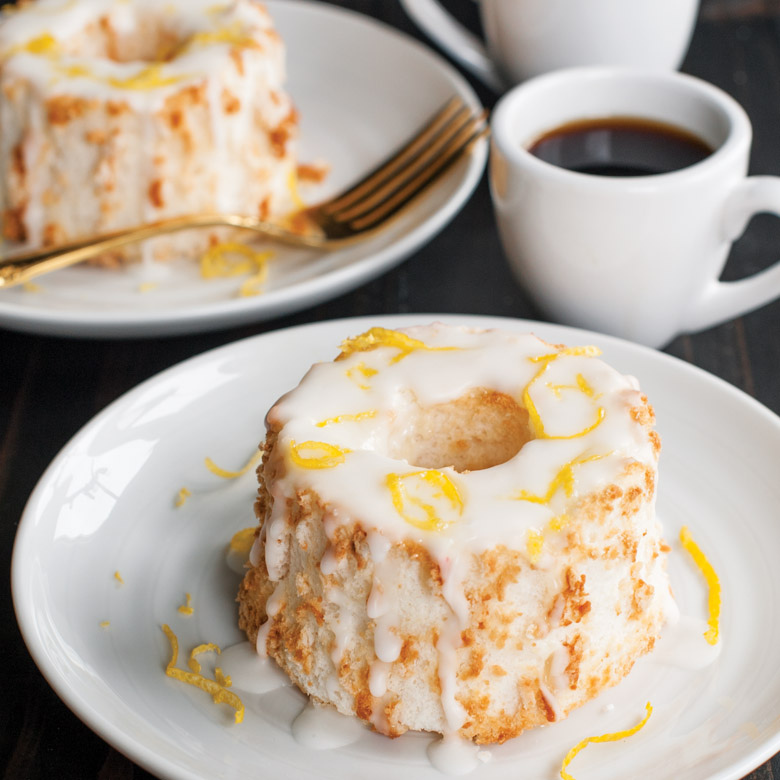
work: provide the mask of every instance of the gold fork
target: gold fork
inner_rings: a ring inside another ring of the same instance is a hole
[[[341,247],[363,239],[384,227],[444,173],[488,131],[485,113],[477,114],[456,96],[449,101],[408,141],[390,157],[347,190],[323,202],[295,213],[286,222],[290,225],[306,225],[305,229],[299,230],[241,215],[207,214],[181,216],[88,238],[42,250],[13,255],[0,260],[0,287],[14,286],[46,273],[73,265],[112,249],[161,235],[186,229],[221,226],[247,229],[287,244],[325,249]]]

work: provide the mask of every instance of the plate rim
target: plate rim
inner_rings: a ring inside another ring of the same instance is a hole
[[[370,251],[370,237],[368,254],[346,265],[256,297],[232,298],[175,309],[121,311],[120,315],[110,311],[68,310],[28,307],[0,298],[0,327],[22,332],[59,337],[91,338],[95,339],[142,338],[210,332],[268,320],[305,310],[345,293],[376,278],[402,263],[436,237],[466,205],[483,177],[488,157],[487,138],[480,138],[466,159],[462,175],[444,204],[426,219],[387,245]],[[464,75],[442,55],[404,31],[359,11],[339,7],[320,0],[265,0],[270,10],[285,8],[281,13],[318,14],[361,24],[376,34],[389,36],[399,47],[410,47],[423,57],[428,68],[441,74],[456,93],[475,109],[483,108],[479,97]]]
[[[439,312],[357,316],[318,321],[285,327],[242,338],[191,356],[149,377],[128,390],[88,420],[61,448],[39,478],[26,502],[18,524],[11,557],[11,587],[13,607],[19,629],[26,647],[41,674],[61,701],[86,725],[102,739],[149,772],[173,780],[204,780],[204,776],[190,771],[167,757],[154,751],[116,727],[90,700],[68,685],[56,671],[45,650],[39,643],[31,607],[19,604],[25,580],[31,578],[27,569],[33,558],[25,550],[31,546],[36,509],[45,499],[44,492],[48,480],[81,439],[114,415],[115,411],[162,380],[202,363],[218,360],[232,351],[240,352],[253,342],[270,339],[286,339],[325,325],[346,332],[356,332],[371,326],[401,327],[435,321],[475,327],[506,327],[519,332],[519,328],[527,328],[527,333],[541,329],[540,337],[575,343],[595,340],[605,347],[615,346],[714,384],[718,389],[763,418],[774,430],[774,435],[780,440],[780,416],[748,394],[720,377],[675,356],[613,336],[555,323],[501,316]],[[739,761],[711,776],[709,780],[736,780],[759,766],[780,751],[780,726],[771,737],[760,742]]]

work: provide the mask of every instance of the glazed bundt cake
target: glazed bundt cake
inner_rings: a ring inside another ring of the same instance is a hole
[[[284,46],[265,7],[252,0],[77,0],[32,0],[4,9],[0,21],[0,210],[4,238],[39,247],[184,214],[224,212],[279,218],[294,207],[290,181],[295,172],[296,113],[284,87]],[[197,255],[225,234],[200,230],[168,235],[143,244],[145,253],[155,259]],[[139,256],[138,246],[101,257],[105,264]]]
[[[314,365],[300,383],[269,410],[256,509],[260,525],[239,595],[240,625],[261,654],[272,656],[306,694],[393,737],[411,729],[458,735],[482,743],[503,742],[529,728],[558,720],[625,676],[639,657],[653,647],[671,605],[664,544],[654,510],[659,442],[652,409],[636,384],[598,359],[596,348],[555,346],[530,335],[435,325],[396,331],[375,328],[344,343],[336,361]]]

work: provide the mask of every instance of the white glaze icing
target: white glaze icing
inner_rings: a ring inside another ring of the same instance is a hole
[[[283,605],[284,595],[284,582],[279,582],[271,595],[266,602],[266,610],[268,618],[264,624],[260,627],[256,641],[256,649],[258,654],[263,658],[267,658],[267,648],[266,646],[268,634],[273,624],[273,617],[278,614]]]
[[[562,690],[568,685],[568,678],[565,673],[569,660],[569,653],[565,647],[558,647],[551,655],[548,660],[547,677],[549,682],[550,690],[554,692]]]
[[[225,674],[231,678],[231,688],[237,691],[253,694],[263,694],[279,688],[292,685],[290,679],[277,665],[272,659],[259,657],[256,651],[249,642],[242,642],[235,645],[225,648],[220,655],[219,664]]]
[[[317,749],[333,749],[351,744],[359,739],[365,731],[364,726],[356,719],[342,715],[330,707],[322,707],[309,702],[292,723],[292,734],[296,742],[306,747]]]
[[[718,641],[714,646],[705,641],[704,635],[708,628],[708,622],[702,618],[687,616],[682,616],[674,623],[668,624],[649,657],[654,662],[693,671],[705,668],[716,661],[722,651],[722,641]]]
[[[387,678],[391,665],[383,660],[377,660],[372,663],[369,673],[369,690],[373,697],[383,697],[387,691]]]
[[[459,625],[454,616],[445,620],[441,633],[436,645],[438,656],[438,668],[442,707],[444,711],[446,727],[449,734],[455,735],[466,720],[466,712],[456,698],[456,680],[457,664],[456,651],[461,645],[461,634]]]
[[[523,550],[528,529],[543,526],[570,502],[561,490],[546,505],[513,499],[522,488],[532,495],[543,496],[562,467],[580,457],[594,455],[603,457],[576,466],[575,496],[585,494],[613,477],[632,459],[654,465],[655,457],[645,431],[627,413],[628,408],[640,402],[634,383],[594,357],[564,355],[549,364],[548,373],[530,390],[540,414],[553,433],[575,434],[593,423],[595,406],[606,410],[601,424],[585,435],[570,439],[536,439],[526,444],[514,458],[493,468],[460,474],[449,468],[442,468],[464,498],[463,514],[443,532],[420,530],[402,521],[386,486],[387,474],[422,470],[389,456],[394,410],[403,405],[403,395],[410,390],[423,406],[451,401],[476,388],[487,387],[519,399],[541,366],[533,359],[556,351],[533,336],[438,327],[424,328],[425,342],[432,347],[458,347],[447,351],[416,350],[395,363],[397,348],[385,347],[355,353],[340,361],[314,365],[298,387],[275,406],[270,416],[281,428],[277,446],[288,453],[292,442],[319,441],[349,451],[337,468],[303,469],[286,457],[287,477],[276,483],[275,508],[269,528],[266,562],[272,579],[279,579],[281,564],[276,555],[284,546],[273,541],[284,531],[284,499],[302,486],[313,488],[326,504],[340,508],[347,517],[366,518],[367,531],[374,530],[393,543],[408,538],[427,546],[438,560],[445,561],[449,549],[478,552],[501,543]],[[576,390],[544,393],[544,384],[573,385],[579,373],[600,397],[595,403],[584,403]],[[361,387],[349,378],[350,372],[361,364],[376,371]],[[317,422],[376,410],[376,416],[318,427]]]
[[[247,556],[246,552],[229,548],[226,554],[226,564],[232,571],[240,575],[245,574],[246,570]]]
[[[486,758],[479,753],[485,753],[472,743],[455,736],[447,735],[430,743],[427,749],[427,755],[433,767],[445,774],[453,776],[460,776],[468,774],[475,770],[479,765],[489,759],[489,754]]]
[[[230,0],[221,4],[206,0],[169,0],[164,5],[155,0],[80,0],[73,2],[58,0],[36,0],[23,8],[6,7],[0,17],[0,57],[12,74],[21,76],[46,93],[59,93],[104,99],[113,97],[134,102],[140,107],[148,104],[144,95],[153,94],[156,101],[181,88],[182,83],[207,78],[214,70],[225,66],[225,49],[233,45],[256,38],[258,43],[270,41],[271,19],[257,4]],[[137,55],[128,61],[117,61],[107,56],[101,30],[109,26],[120,41],[150,34],[150,30],[164,30],[175,42],[174,49],[157,62],[160,52],[144,51],[144,41],[132,43]],[[160,67],[148,87],[140,88],[134,81],[151,62]]]

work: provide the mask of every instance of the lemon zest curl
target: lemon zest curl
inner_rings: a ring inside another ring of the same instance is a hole
[[[192,598],[190,593],[185,593],[185,604],[179,606],[178,610],[182,615],[189,616],[193,614],[194,610],[192,606]]]
[[[193,671],[186,671],[176,667],[179,649],[178,639],[176,635],[167,624],[163,624],[162,629],[171,644],[171,656],[165,668],[166,675],[180,681],[194,686],[210,694],[215,703],[225,703],[234,708],[235,712],[234,720],[237,724],[242,722],[245,714],[245,708],[240,698],[217,680],[213,680]],[[227,679],[220,672],[220,676],[223,681]]]
[[[229,547],[231,551],[243,554],[248,554],[253,545],[256,533],[256,527],[252,526],[243,529],[235,533],[230,540]]]
[[[237,471],[233,471],[227,470],[215,464],[211,457],[206,457],[204,462],[209,471],[222,478],[227,479],[234,479],[242,476],[249,471],[252,467],[256,465],[262,455],[261,451],[257,451],[242,468]]]
[[[711,645],[716,645],[719,640],[719,619],[721,607],[721,586],[716,572],[705,555],[693,539],[687,527],[682,526],[679,537],[681,543],[702,573],[708,587],[708,629],[704,634],[705,640]]]
[[[431,351],[450,351],[458,349],[457,347],[430,347],[422,341],[411,337],[401,332],[379,327],[374,327],[360,335],[344,340],[341,345],[341,352],[335,360],[341,360],[356,352],[370,351],[382,347],[389,347],[398,349],[399,353],[390,360],[390,364],[398,362],[413,352],[418,350]]]
[[[354,414],[344,414],[325,419],[316,423],[316,427],[325,427],[329,425],[347,422],[357,422],[376,417],[378,413],[376,409]]]
[[[352,451],[326,442],[308,441],[296,444],[295,440],[290,440],[290,456],[294,464],[307,469],[327,469],[332,468],[344,462],[346,454]],[[304,455],[305,451],[324,453],[320,455]]]
[[[448,475],[438,470],[431,469],[402,475],[394,473],[387,474],[386,483],[391,494],[394,507],[404,521],[421,530],[432,531],[442,531],[451,523],[440,516],[435,505],[442,499],[445,504],[459,516],[463,513],[464,504],[458,488]],[[437,491],[432,494],[433,503],[429,503],[414,493],[427,486]],[[423,516],[412,514],[411,508],[416,508]]]
[[[567,768],[576,755],[590,743],[596,743],[618,741],[624,739],[633,735],[643,728],[651,716],[653,709],[651,703],[647,701],[646,706],[646,713],[642,720],[636,725],[630,729],[602,735],[585,738],[571,749],[566,756],[562,764],[560,771],[560,777],[564,780],[575,780],[573,776],[566,771]]]
[[[197,673],[201,673],[201,666],[197,659],[198,655],[205,652],[213,652],[218,655],[221,654],[221,648],[213,643],[202,643],[192,649],[187,663],[192,672]]]
[[[174,506],[178,508],[184,505],[188,497],[192,495],[191,491],[187,487],[182,487],[179,491],[174,501]]]

